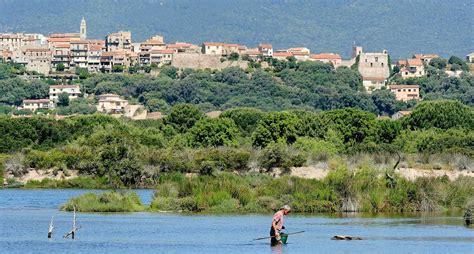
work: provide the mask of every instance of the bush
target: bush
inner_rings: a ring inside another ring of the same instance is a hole
[[[286,169],[288,169],[292,167],[296,167],[303,166],[306,161],[307,157],[305,154],[301,153],[292,147],[289,147],[284,144],[280,143],[276,143],[265,148],[262,152],[260,159],[260,165],[267,170],[271,170],[272,168],[279,167]]]
[[[75,206],[77,212],[134,212],[143,211],[144,209],[139,197],[136,193],[132,192],[128,193],[124,192],[106,192],[99,194],[91,193],[87,193],[77,197],[72,198],[65,204],[61,208],[61,210],[66,211],[73,211]]]

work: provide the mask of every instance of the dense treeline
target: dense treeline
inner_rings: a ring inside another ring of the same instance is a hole
[[[169,115],[162,120],[131,121],[109,117],[104,115],[76,116],[58,121],[40,117],[26,118],[0,117],[0,131],[3,135],[0,141],[0,153],[10,154],[3,160],[6,170],[21,175],[27,168],[63,170],[77,170],[81,175],[101,178],[107,184],[114,187],[154,185],[162,172],[199,173],[205,175],[212,175],[220,171],[235,171],[244,172],[257,168],[269,170],[276,167],[287,169],[320,161],[326,161],[335,156],[365,153],[374,154],[390,154],[396,152],[407,154],[426,154],[425,161],[429,163],[429,156],[436,154],[454,154],[458,156],[447,156],[448,163],[458,169],[465,169],[470,165],[474,149],[474,109],[455,101],[422,102],[410,116],[397,120],[378,118],[372,113],[352,108],[332,110],[319,113],[298,110],[266,113],[253,108],[237,108],[226,111],[218,118],[209,118],[193,105],[179,104],[173,107]]]
[[[95,112],[94,104],[98,95],[106,93],[115,93],[123,96],[133,103],[143,103],[148,110],[169,113],[171,106],[182,103],[194,104],[203,111],[222,110],[238,107],[251,107],[266,111],[278,111],[296,109],[315,111],[338,109],[349,107],[357,108],[380,115],[391,115],[397,111],[413,107],[416,102],[412,101],[405,103],[396,100],[394,95],[389,90],[378,90],[369,95],[363,91],[361,76],[357,71],[343,67],[335,69],[332,65],[316,62],[279,61],[274,59],[270,61],[272,68],[263,69],[257,64],[253,64],[246,70],[235,68],[228,68],[221,71],[197,70],[186,69],[181,71],[169,66],[160,67],[158,76],[139,74],[124,75],[120,74],[109,74],[81,75],[82,79],[78,81],[83,93],[89,95],[96,95],[95,99],[90,96],[63,105],[55,111],[46,111],[41,113],[78,114],[91,114]],[[428,77],[405,80],[398,79],[396,74],[391,81],[398,83],[417,83],[421,85],[422,96],[426,100],[446,98],[458,100],[468,105],[474,105],[474,76],[465,73],[459,77],[448,77],[443,70],[431,66]],[[45,80],[25,81],[15,76],[22,71],[20,66],[0,64],[0,114],[15,111],[12,105],[19,106],[23,99],[47,98],[49,85],[58,81]],[[32,113],[19,111],[14,114]]]

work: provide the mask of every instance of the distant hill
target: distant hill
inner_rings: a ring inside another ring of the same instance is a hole
[[[393,57],[408,57],[415,53],[438,53],[444,56],[457,55],[462,57],[474,50],[474,0],[400,0],[394,1],[372,0],[224,0],[34,0],[0,0],[0,32],[20,31],[45,33],[78,31],[80,21],[83,15],[88,23],[88,32],[90,37],[103,38],[106,34],[122,29],[132,30],[134,41],[141,41],[154,34],[164,35],[167,42],[186,41],[196,43],[207,41],[221,41],[243,43],[254,47],[260,42],[272,42],[277,49],[293,46],[306,46],[316,52],[340,52],[347,58],[354,42],[363,46],[368,50],[380,50],[387,48]]]

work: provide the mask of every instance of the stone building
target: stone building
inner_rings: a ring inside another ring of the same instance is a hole
[[[129,31],[118,31],[120,32],[109,34],[106,38],[106,51],[109,52],[121,50],[127,51],[131,51],[132,49],[132,45],[131,32]]]
[[[22,58],[18,62],[25,65],[27,71],[32,71],[47,75],[50,73],[51,67],[52,55],[51,51],[47,48],[35,47],[27,47],[22,49],[21,50],[22,54]]]
[[[358,69],[363,79],[363,85],[366,91],[370,93],[373,90],[382,88],[385,84],[386,79],[390,76],[389,64],[388,59],[388,53],[386,49],[381,52],[373,52],[367,53],[363,51],[362,47],[353,47],[353,54],[358,60]]]

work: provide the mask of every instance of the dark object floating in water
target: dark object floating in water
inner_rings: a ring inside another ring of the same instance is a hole
[[[364,240],[360,237],[350,236],[344,235],[336,235],[331,238],[331,240]]]
[[[472,223],[472,219],[473,221],[472,215],[474,208],[474,204],[473,206],[467,209],[466,210],[464,216],[463,215],[465,222],[465,224],[468,228]]]

